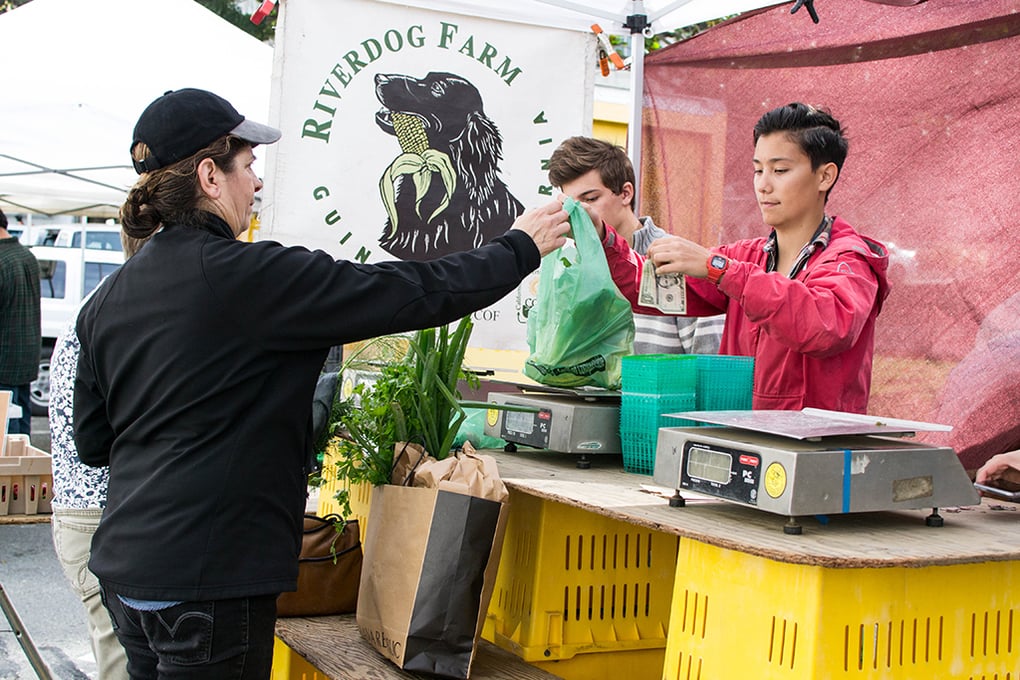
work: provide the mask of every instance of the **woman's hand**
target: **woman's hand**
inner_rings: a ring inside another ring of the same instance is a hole
[[[540,207],[529,209],[518,217],[510,228],[521,230],[530,235],[543,257],[565,244],[570,227],[568,216],[560,201],[555,200]]]
[[[680,273],[704,279],[708,274],[707,261],[710,253],[708,249],[694,242],[678,236],[668,236],[653,241],[647,249],[646,255],[656,266],[656,274]]]

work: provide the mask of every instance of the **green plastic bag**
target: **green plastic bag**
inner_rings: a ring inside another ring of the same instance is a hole
[[[546,385],[562,387],[596,386],[608,389],[619,389],[621,380],[621,358],[633,352],[634,326],[631,305],[620,293],[612,280],[603,249],[590,218],[580,203],[568,197],[563,206],[569,215],[575,246],[566,245],[544,257],[541,266],[536,300],[528,315],[527,336],[531,354],[525,362],[524,372],[529,378]]]

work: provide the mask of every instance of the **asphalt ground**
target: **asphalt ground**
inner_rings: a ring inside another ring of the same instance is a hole
[[[68,584],[54,552],[51,535],[51,524],[47,522],[31,524],[0,524],[0,584],[13,605],[24,629],[48,668],[52,677],[57,680],[97,680],[97,670],[88,639],[86,618],[83,606]],[[6,617],[0,614],[0,680],[34,680],[39,677],[30,664]],[[50,451],[47,418],[32,418],[32,439],[33,446]]]
[[[61,680],[97,680],[96,665],[88,642],[86,616],[80,601],[70,588],[54,553],[49,523],[0,525],[0,583],[15,609],[27,634],[50,671],[51,677]],[[5,616],[0,616],[0,677],[4,680],[29,680],[38,678]]]

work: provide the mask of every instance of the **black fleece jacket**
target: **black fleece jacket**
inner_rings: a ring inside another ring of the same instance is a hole
[[[266,242],[236,242],[225,222],[209,214],[203,225],[166,227],[106,281],[83,309],[76,324],[81,346],[75,389],[75,439],[81,461],[92,466],[111,466],[107,507],[92,544],[91,569],[111,591],[144,599],[196,601],[270,594],[295,589],[306,486],[304,459],[310,445],[312,395],[329,347],[382,335],[445,324],[502,299],[539,265],[539,251],[525,232],[511,231],[481,248],[428,262],[391,262],[368,265],[336,260],[324,252]]]

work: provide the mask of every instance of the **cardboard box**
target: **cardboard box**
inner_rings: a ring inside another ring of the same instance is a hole
[[[32,446],[29,442],[27,435],[8,435],[4,441],[5,455],[0,455],[0,516],[23,514],[29,515],[50,513],[52,496],[52,462],[50,454]],[[16,451],[22,455],[10,455]]]
[[[31,445],[29,436],[22,434],[10,434],[3,437],[4,444],[0,455],[14,457],[22,457],[27,455],[27,450]]]

